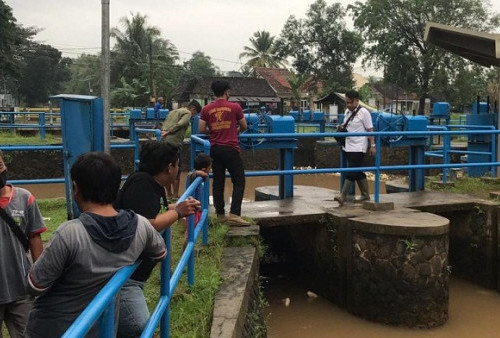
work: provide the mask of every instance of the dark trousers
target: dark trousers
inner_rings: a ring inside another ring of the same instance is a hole
[[[224,195],[225,177],[226,169],[228,170],[233,185],[232,198],[230,213],[237,215],[241,215],[241,205],[243,198],[245,186],[245,176],[243,164],[239,151],[231,147],[216,145],[211,147],[210,154],[213,160],[212,168],[213,172],[213,197],[215,209],[217,214],[225,214],[225,208]]]
[[[364,161],[365,153],[361,152],[344,152],[345,157],[346,155],[347,163],[347,168],[362,167],[364,163]],[[364,172],[360,171],[361,172],[346,172],[345,174],[345,178],[349,180],[355,182],[353,181],[361,180],[366,178],[366,176]]]

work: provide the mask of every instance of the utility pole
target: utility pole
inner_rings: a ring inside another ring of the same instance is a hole
[[[110,38],[109,15],[109,10],[110,0],[101,0],[102,8],[102,42],[101,49],[102,47],[101,65],[102,69],[101,82],[101,94],[103,101],[104,136],[104,151],[109,154],[110,152],[110,128],[109,124],[110,120]]]
[[[153,38],[149,37],[149,72],[150,92],[150,96],[152,95],[154,98],[156,102],[157,100],[156,91],[153,84],[153,74],[152,55],[152,39]]]

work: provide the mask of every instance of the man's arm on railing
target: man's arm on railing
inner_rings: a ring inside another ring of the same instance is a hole
[[[180,202],[175,205],[174,209],[167,210],[166,212],[158,214],[155,219],[150,219],[150,221],[153,226],[157,231],[161,231],[172,225],[174,223],[181,218],[188,216],[194,213],[202,207],[199,201],[190,197],[184,201]]]

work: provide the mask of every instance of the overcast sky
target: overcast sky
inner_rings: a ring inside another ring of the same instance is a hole
[[[239,70],[241,64],[238,57],[254,32],[261,30],[269,31],[273,35],[279,35],[288,17],[293,14],[298,18],[304,18],[307,10],[314,0],[184,0],[180,1],[142,0],[110,0],[110,26],[122,28],[118,19],[125,17],[131,17],[130,13],[147,15],[149,24],[160,29],[162,37],[171,41],[178,49],[182,61],[189,59],[194,52],[201,51],[212,58],[213,62],[223,71]],[[52,46],[64,52],[66,56],[75,57],[83,53],[95,54],[101,50],[101,0],[4,0],[13,10],[13,14],[19,24],[26,26],[35,26],[43,30],[35,36],[35,40]],[[363,70],[360,64],[356,64],[354,71],[366,75],[377,75],[375,70]],[[339,2],[345,7],[354,0],[325,0],[329,4]],[[500,12],[500,0],[492,0],[493,8]],[[346,22],[352,27],[350,18],[346,16]]]

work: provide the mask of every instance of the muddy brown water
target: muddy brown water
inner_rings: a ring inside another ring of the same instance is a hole
[[[316,175],[296,175],[294,178],[294,184],[299,185],[304,185],[327,188],[337,190],[339,189],[340,176],[329,174],[318,174]],[[22,185],[21,187],[29,190],[39,199],[48,198],[65,197],[65,191],[64,184],[44,184]],[[248,201],[253,201],[255,197],[255,189],[262,186],[278,186],[278,177],[268,176],[264,176],[262,177],[247,177],[244,198]],[[232,184],[229,178],[226,179],[225,199],[228,200],[232,189]],[[184,190],[184,184],[186,176],[186,172],[181,172],[181,180],[180,195]],[[380,189],[381,193],[385,193],[385,187],[382,182]],[[372,181],[370,190],[373,194],[373,183]]]
[[[304,337],[327,338],[333,337],[344,338],[356,337],[383,338],[418,338],[422,337],[443,338],[471,338],[476,337],[487,338],[500,337],[500,294],[493,290],[488,290],[456,278],[451,279],[450,288],[449,319],[446,324],[440,327],[431,329],[414,329],[399,327],[394,327],[367,321],[350,314],[332,303],[320,297],[312,298],[307,295],[307,290],[301,287],[292,281],[283,278],[276,280],[268,280],[264,282],[264,293],[269,304],[266,310],[266,319],[269,338],[300,338]],[[288,297],[290,305],[286,305]]]

